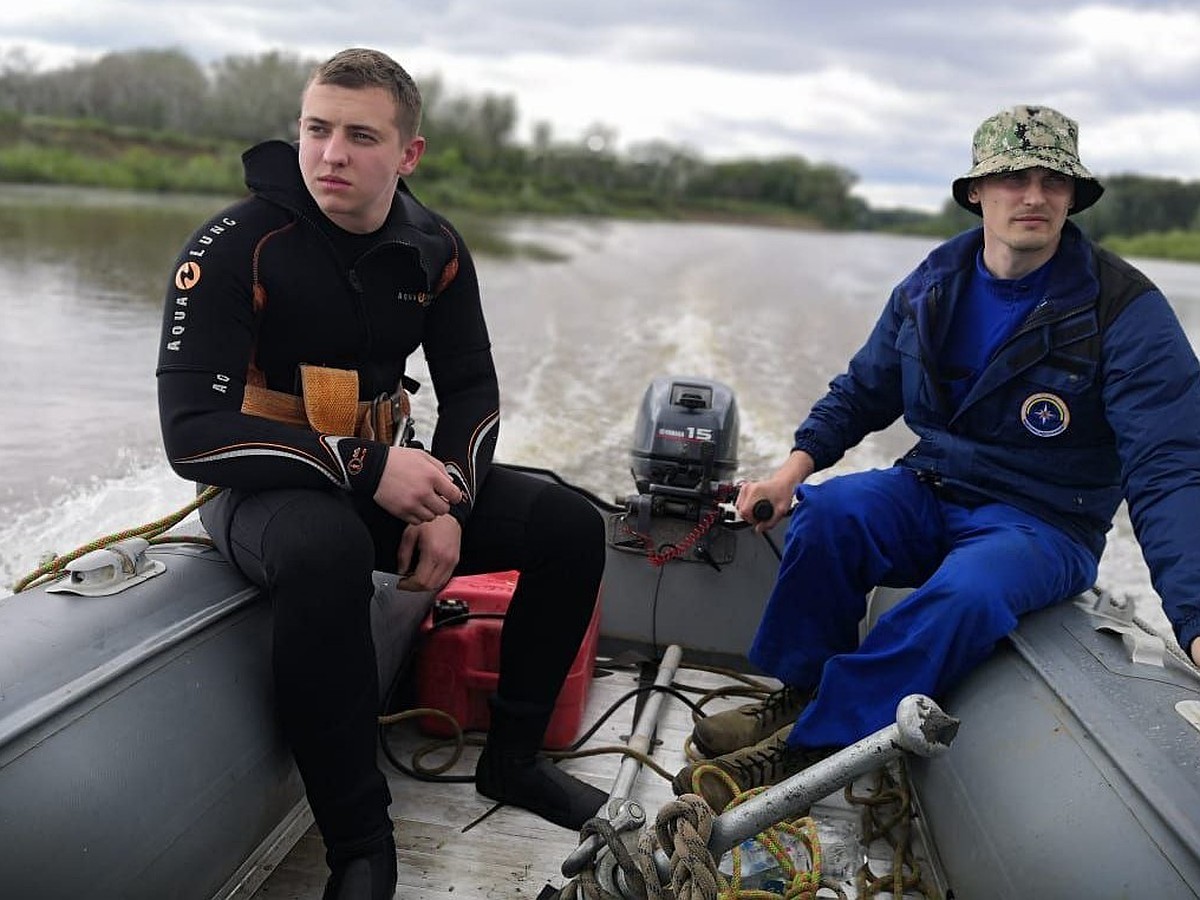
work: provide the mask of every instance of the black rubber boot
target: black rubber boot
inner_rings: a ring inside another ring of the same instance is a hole
[[[491,719],[487,741],[476,768],[475,779],[478,792],[491,799],[526,809],[557,825],[578,831],[586,821],[596,816],[608,799],[605,793],[561,770],[539,752],[545,731],[553,712],[553,707],[513,702],[494,697],[489,700]]]
[[[397,882],[397,864],[394,840],[390,837],[353,855],[329,851],[325,856],[331,872],[322,896],[322,900],[394,900]]]

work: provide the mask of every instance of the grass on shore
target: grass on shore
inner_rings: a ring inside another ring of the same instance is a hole
[[[1165,232],[1153,232],[1131,237],[1110,237],[1103,241],[1104,246],[1121,256],[1164,259],[1182,262],[1200,262],[1200,231],[1188,231],[1177,230]]]
[[[244,193],[240,155],[244,148],[234,143],[119,127],[88,120],[41,119],[0,114],[0,182],[109,188],[123,190],[235,196]],[[435,207],[484,213],[536,213],[560,215],[599,215],[632,218],[714,221],[806,228],[821,227],[812,219],[791,210],[727,201],[706,206],[664,207],[645,197],[594,196],[584,191],[568,197],[531,196],[528,187],[509,197],[498,191],[481,191],[452,179],[425,182],[415,176],[412,187]],[[1101,243],[1121,256],[1200,262],[1200,230],[1178,231],[1105,238]],[[895,233],[930,234],[945,226],[933,219],[923,226],[888,228]]]

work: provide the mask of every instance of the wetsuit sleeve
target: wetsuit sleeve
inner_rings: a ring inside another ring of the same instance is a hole
[[[429,452],[445,464],[449,473],[463,491],[465,499],[451,511],[461,523],[465,520],[492,461],[499,430],[499,392],[490,341],[483,313],[477,276],[470,253],[461,237],[455,233],[458,249],[458,273],[454,280],[435,300],[426,321],[424,351],[437,401],[437,422]]]
[[[176,262],[166,294],[157,375],[160,422],[168,460],[179,476],[208,485],[253,489],[285,487],[338,487],[372,496],[379,482],[388,451],[385,445],[347,436],[318,434],[307,427],[289,425],[241,413],[246,376],[254,343],[255,317],[252,298],[252,276],[256,247],[291,226],[285,221],[264,221],[263,211],[250,199],[217,216],[191,236]]]
[[[897,290],[878,320],[866,342],[851,359],[846,371],[833,379],[825,396],[816,402],[807,417],[794,432],[793,450],[803,450],[811,456],[818,471],[833,465],[868,434],[888,427],[903,413],[903,404],[900,354],[897,348],[897,337],[903,317],[900,295]]]
[[[1115,433],[1122,470],[1122,486],[1132,523],[1155,589],[1180,643],[1185,651],[1200,633],[1200,514],[1200,409],[1200,364],[1177,318],[1160,291],[1150,291],[1129,304],[1105,332],[1103,355],[1103,395],[1109,423]]]

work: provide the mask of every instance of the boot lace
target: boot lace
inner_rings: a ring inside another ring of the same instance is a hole
[[[759,723],[765,723],[782,717],[787,712],[801,705],[802,700],[798,691],[790,686],[786,685],[777,691],[771,692],[763,701],[747,710],[752,713]]]
[[[773,784],[800,769],[802,752],[791,748],[784,740],[776,740],[765,746],[757,747],[738,754],[730,759],[721,761],[721,765],[743,789]]]

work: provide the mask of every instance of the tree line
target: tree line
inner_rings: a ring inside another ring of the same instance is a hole
[[[422,128],[430,147],[412,182],[413,188],[430,203],[477,209],[524,212],[773,217],[830,228],[858,228],[948,234],[979,222],[949,199],[937,215],[913,210],[875,210],[852,194],[858,175],[839,165],[812,162],[800,156],[713,162],[687,148],[653,140],[617,153],[615,127],[598,122],[576,139],[560,140],[548,122],[535,123],[529,143],[517,141],[518,106],[513,96],[450,94],[438,76],[417,78],[426,104]],[[241,192],[239,153],[247,144],[270,138],[294,139],[299,95],[317,60],[275,50],[254,56],[230,55],[205,66],[178,49],[148,49],[114,53],[41,72],[25,51],[15,50],[0,58],[0,178],[7,180],[97,180],[126,178],[133,187]],[[1076,217],[1097,238],[1159,232],[1200,231],[1200,183],[1124,174],[1104,177],[1106,200]],[[94,157],[105,134],[111,139],[110,154],[121,158],[101,176],[69,148],[73,142]],[[58,128],[58,141],[46,136]]]

